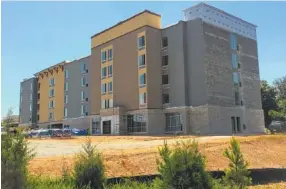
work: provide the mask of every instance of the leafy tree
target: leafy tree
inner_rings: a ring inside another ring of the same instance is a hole
[[[173,149],[169,148],[166,142],[164,142],[164,146],[161,148],[159,148],[159,153],[162,158],[162,162],[157,160],[158,170],[162,177],[163,184],[165,189],[169,188],[176,189],[183,189],[187,188],[204,189],[212,188],[212,179],[205,169],[205,158],[198,150],[198,143],[194,141],[189,141],[185,142],[184,141],[176,143]]]
[[[285,121],[286,119],[286,99],[283,99],[279,100],[277,104],[278,104],[278,106],[277,110],[270,110],[269,112],[269,116],[273,118],[273,119]]]
[[[29,161],[35,156],[34,151],[28,148],[28,143],[22,134],[17,134],[13,135],[8,132],[6,134],[2,135],[1,140],[1,187],[7,189],[23,189],[27,188],[28,174],[27,166]],[[8,129],[13,121],[12,117],[13,113],[11,109],[9,109],[5,122],[5,127]]]
[[[286,76],[279,78],[275,80],[274,81],[273,83],[275,88],[276,88],[278,94],[277,99],[280,100],[284,100],[282,99],[286,100]]]
[[[251,184],[250,171],[248,171],[248,163],[244,160],[243,155],[240,150],[240,145],[238,141],[233,137],[230,142],[230,147],[224,151],[223,155],[230,160],[229,165],[229,166],[230,167],[225,170],[225,175],[223,178],[224,183],[232,188],[238,188],[242,189],[247,187],[247,186]]]
[[[274,87],[270,86],[267,82],[267,81],[262,80],[261,83],[261,88],[262,106],[263,111],[264,109],[264,113],[265,125],[267,126],[271,123],[272,119],[270,115],[269,117],[269,111],[271,110],[275,110],[277,107],[276,100],[276,96],[277,94]]]
[[[105,180],[104,167],[102,155],[97,151],[96,146],[92,146],[91,140],[88,136],[86,143],[83,146],[83,151],[78,154],[76,160],[74,168],[74,176],[75,182],[77,187],[83,187],[90,186],[90,188],[95,189],[102,189],[105,183]]]

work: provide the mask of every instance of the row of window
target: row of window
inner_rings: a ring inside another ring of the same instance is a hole
[[[104,63],[106,62],[106,58],[108,58],[108,62],[109,61],[113,59],[113,53],[112,49],[108,49],[107,51],[102,51],[101,54],[101,62]]]
[[[33,83],[31,83],[30,85],[30,89],[32,92],[33,88]],[[23,91],[23,86],[21,85],[20,90],[21,94]]]
[[[87,67],[86,69],[86,65],[87,64],[83,63],[82,62],[81,66],[80,70],[81,68],[81,73],[87,73],[88,71]],[[69,73],[67,69],[66,71],[65,69],[64,74],[65,79],[67,79],[69,77],[68,74]]]
[[[81,106],[81,115],[88,115],[88,112],[86,110],[86,106],[87,105],[83,104]],[[49,112],[49,117],[48,115],[49,119],[49,120],[53,120],[54,118],[54,112]],[[68,117],[68,110],[66,106],[64,109],[64,116],[65,118]],[[39,115],[37,115],[38,117],[38,121],[39,119]]]
[[[86,110],[86,105],[85,104],[81,104],[81,114],[82,116],[87,115],[88,115],[88,112]],[[64,117],[67,118],[68,116],[68,110],[66,106],[64,109]]]
[[[112,83],[113,82],[109,82],[107,83],[103,83],[101,86],[101,91],[102,95],[106,94],[108,91],[108,93],[112,93],[113,88]]]
[[[236,70],[234,73],[233,71],[233,75],[234,93],[234,100],[235,105],[239,105],[243,106],[243,101],[241,100],[240,99],[239,87],[241,87],[241,84],[239,74]],[[231,33],[230,36],[230,46],[232,50],[238,50],[239,45],[237,45],[236,38],[236,36],[235,35]],[[232,55],[232,68],[235,69],[239,69],[240,67],[240,63],[238,63],[237,56],[237,54],[233,52]]]
[[[101,78],[104,79],[108,76],[108,77],[112,77],[113,69],[112,70],[112,65],[108,65],[110,66],[104,67],[101,69]]]
[[[113,99],[104,99],[102,100],[101,101],[101,109],[106,109],[114,107],[113,106]]]

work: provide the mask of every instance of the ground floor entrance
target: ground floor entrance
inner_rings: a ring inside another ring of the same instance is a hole
[[[103,123],[103,134],[111,134],[111,120],[107,120],[109,121],[105,121],[101,122]]]

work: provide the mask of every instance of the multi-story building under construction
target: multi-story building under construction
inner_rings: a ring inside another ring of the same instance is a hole
[[[202,3],[183,11],[184,19],[175,24],[161,28],[161,15],[145,10],[91,37],[91,54],[87,57],[72,61],[64,61],[36,73],[34,78],[21,82],[21,99],[28,94],[33,94],[30,100],[34,104],[33,108],[23,107],[31,104],[21,101],[20,110],[20,125],[28,122],[41,128],[52,127],[89,128],[95,134],[161,134],[179,132],[186,134],[221,134],[244,133],[259,133],[264,131],[264,120],[261,102],[259,70],[256,33],[256,26],[209,5]],[[23,93],[33,85],[32,92]]]

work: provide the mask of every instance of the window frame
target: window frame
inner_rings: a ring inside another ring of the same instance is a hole
[[[140,88],[146,87],[147,82],[146,77],[146,73],[143,73],[139,75],[139,84]],[[143,79],[144,83],[141,83],[141,78],[143,75]]]
[[[101,70],[101,79],[105,79],[107,76],[107,67],[102,67]],[[103,75],[103,73],[104,73],[104,74]]]
[[[107,86],[108,90],[107,88],[108,93],[112,93],[113,91],[113,82],[111,81],[112,82],[108,82]],[[110,91],[110,87],[111,85],[111,89]]]
[[[81,77],[81,86],[83,87],[87,84],[86,79],[85,77]]]
[[[68,82],[65,82],[64,87],[64,89],[67,93],[68,89]]]
[[[81,73],[85,73],[86,71],[86,64],[85,63],[81,63]]]
[[[81,104],[81,115],[85,115],[86,113],[86,109],[85,104]]]
[[[107,61],[107,56],[106,49],[105,51],[101,51],[101,62],[104,63]],[[104,56],[103,57],[103,55],[104,55]]]
[[[161,43],[161,47],[163,48],[167,48],[168,46],[168,37],[164,36],[163,38],[162,36]],[[164,46],[165,43],[163,42],[166,42],[166,46]]]
[[[107,52],[107,57],[108,61],[112,60],[113,58],[113,49],[108,49]],[[110,53],[110,52],[111,52],[112,53]],[[111,57],[110,55],[111,54]]]
[[[66,70],[64,71],[65,79],[68,79],[68,70]]]
[[[101,95],[105,95],[107,91],[106,83],[102,83],[101,86]],[[103,91],[103,87],[104,85],[104,89]]]
[[[138,49],[141,50],[145,48],[146,44],[146,42],[145,35],[141,35],[143,36],[139,36],[138,39]],[[143,42],[144,44],[143,43],[141,47],[141,43],[140,39],[144,39],[142,40],[142,44]]]
[[[81,101],[84,101],[86,97],[85,96],[85,91],[81,91]]]
[[[146,105],[147,103],[147,93],[145,92],[141,93],[139,95],[139,104],[142,105]],[[143,98],[143,102],[142,100]]]
[[[170,104],[170,93],[168,92],[163,92],[162,95],[162,103],[165,104]],[[167,95],[168,95],[168,102],[165,102],[164,100],[164,96]]]
[[[66,119],[67,115],[67,111],[68,111],[66,106],[65,108],[64,106],[64,116]]]
[[[138,67],[140,68],[144,68],[146,65],[146,54],[141,54],[143,55],[138,56]],[[143,61],[143,65],[142,63]]]
[[[169,64],[169,59],[168,55],[163,55],[162,58],[162,67],[167,67]],[[167,64],[165,64],[163,63],[167,62]],[[165,61],[166,60],[168,61]]]
[[[107,73],[106,73],[107,74],[107,77],[112,77],[113,74],[113,65],[110,65],[107,67]],[[111,73],[110,73],[110,70],[111,70]],[[110,69],[111,68],[111,69]]]
[[[162,75],[162,85],[169,85],[170,84],[169,81],[169,74],[167,73],[163,74]],[[167,83],[164,83],[164,82],[166,79],[165,80],[166,77],[167,76]]]

